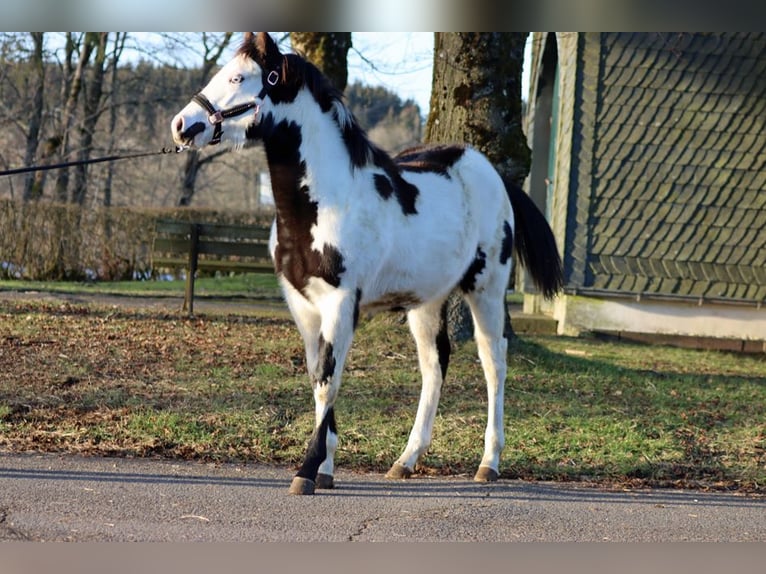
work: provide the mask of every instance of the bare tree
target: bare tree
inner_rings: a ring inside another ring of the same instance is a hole
[[[109,64],[109,96],[111,100],[111,104],[109,107],[109,135],[108,146],[110,154],[114,151],[116,136],[116,131],[118,112],[118,96],[120,84],[119,85],[118,63],[125,47],[126,40],[128,36],[128,32],[115,32],[113,42],[114,46]],[[107,207],[112,205],[112,187],[114,175],[114,166],[113,162],[109,162],[103,190],[103,205]]]
[[[84,84],[83,113],[79,129],[79,136],[77,160],[82,163],[75,166],[74,171],[75,176],[72,194],[72,202],[80,205],[84,204],[87,191],[87,161],[91,155],[96,125],[100,116],[107,59],[107,46],[109,33],[105,32],[87,32],[85,38],[85,44],[91,44],[95,54],[92,64],[89,68],[89,76]]]
[[[39,147],[44,134],[45,91],[46,87],[45,46],[46,33],[40,32],[30,33],[0,33],[0,59],[4,63],[0,68],[0,121],[4,125],[1,156],[5,165],[15,167],[20,164],[26,167],[34,165],[38,160]],[[36,184],[35,174],[31,172],[21,177],[22,185],[21,199],[26,202],[39,199],[43,189]],[[9,178],[6,182],[13,198],[13,179]]]
[[[59,154],[62,161],[67,161],[71,146],[71,139],[70,135],[74,122],[78,100],[82,89],[83,77],[94,47],[93,42],[85,41],[84,35],[78,37],[75,33],[67,32],[66,37],[64,63],[64,73],[62,91],[64,104],[58,137],[60,141]],[[69,171],[66,167],[59,170],[56,182],[55,191],[56,198],[63,203],[68,203]],[[79,48],[79,57],[75,65],[74,57]]]
[[[226,34],[45,32],[40,34],[0,32],[0,118],[8,128],[0,135],[0,163],[7,167],[54,164],[90,159],[98,155],[117,155],[126,149],[167,143],[167,124],[176,107],[207,82],[239,37]],[[5,178],[0,184],[2,196],[33,201],[37,198],[61,202],[138,205],[150,202],[164,205],[213,204],[218,194],[201,189],[201,177],[221,178],[215,190],[226,191],[231,206],[254,205],[253,198],[258,196],[258,176],[265,164],[260,146],[244,152],[253,156],[253,163],[213,147],[172,157],[142,160],[150,169],[136,169],[134,162],[115,162],[86,167],[70,167]],[[296,46],[331,74],[340,89],[347,80],[347,56],[351,40],[349,33],[320,33],[296,38]],[[419,138],[420,116],[405,104],[406,117],[398,112],[383,124],[379,119],[367,126],[376,134],[406,123],[410,140]],[[170,165],[179,170],[178,184],[168,187],[161,183],[163,171]],[[277,38],[283,45],[290,42],[289,32]],[[310,46],[323,46],[323,57]],[[332,67],[324,60],[334,60]]]
[[[45,67],[43,46],[44,42],[44,32],[31,32],[30,34],[33,44],[33,48],[29,63],[32,72],[31,76],[34,85],[31,108],[26,136],[26,144],[24,166],[33,165],[39,144],[44,105],[45,77]],[[35,173],[30,173],[25,177],[23,195],[23,201],[38,200],[42,194],[42,186],[35,186]]]

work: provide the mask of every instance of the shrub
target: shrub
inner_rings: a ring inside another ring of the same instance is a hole
[[[265,211],[250,213],[188,208],[157,209],[118,207],[87,209],[75,205],[40,202],[26,203],[7,200],[0,202],[0,262],[0,277],[42,280],[114,280],[150,277],[153,273],[151,266],[151,252],[157,219],[166,218],[194,221],[265,225],[271,221],[272,215]]]

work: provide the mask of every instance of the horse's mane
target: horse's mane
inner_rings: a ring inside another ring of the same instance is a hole
[[[297,91],[304,87],[311,93],[323,112],[330,112],[341,133],[352,163],[356,167],[362,167],[371,162],[386,167],[394,165],[387,153],[370,141],[366,133],[344,101],[343,93],[312,63],[297,53],[281,55],[280,78],[281,84]],[[236,54],[244,55],[258,62],[261,59],[252,42],[244,41]]]

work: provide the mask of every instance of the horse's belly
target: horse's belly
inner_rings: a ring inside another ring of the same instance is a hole
[[[448,253],[421,249],[417,253],[391,252],[386,259],[381,261],[375,272],[361,278],[362,288],[361,306],[369,311],[393,309],[410,309],[437,298],[445,297],[459,282],[469,266],[473,256],[467,249],[453,249]]]

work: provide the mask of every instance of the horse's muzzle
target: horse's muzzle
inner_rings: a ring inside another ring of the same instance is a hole
[[[201,122],[196,122],[193,124],[181,134],[181,138],[186,141],[192,141],[195,136],[205,130],[205,124]]]
[[[193,145],[195,136],[203,132],[206,127],[204,123],[198,121],[185,128],[184,117],[179,115],[174,120],[172,126],[173,138],[175,142],[180,145]]]

